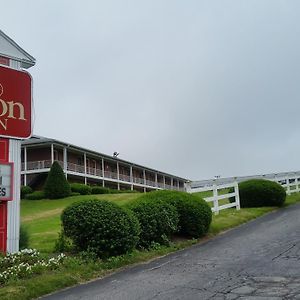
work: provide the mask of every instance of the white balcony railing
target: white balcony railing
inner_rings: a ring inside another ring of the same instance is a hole
[[[158,181],[156,185],[155,181],[147,179],[145,183],[144,178],[136,177],[132,177],[132,178],[128,175],[124,174],[120,174],[118,176],[117,172],[107,171],[102,172],[101,169],[94,168],[87,166],[86,168],[82,165],[75,164],[67,161],[67,171],[76,173],[85,174],[85,170],[87,175],[95,176],[101,178],[102,178],[104,172],[104,179],[111,179],[118,180],[123,182],[136,184],[149,186],[150,187],[154,187],[170,189],[179,190],[184,190],[184,188],[178,188],[177,186],[173,186]],[[51,168],[52,163],[51,160],[44,160],[42,161],[31,161],[27,162],[26,167],[26,171],[42,170]],[[57,161],[63,169],[64,167],[64,161]],[[25,165],[26,164],[22,163],[22,171],[25,171]]]

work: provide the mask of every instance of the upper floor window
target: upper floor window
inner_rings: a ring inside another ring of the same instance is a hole
[[[4,65],[9,66],[9,59],[5,57],[1,56],[0,57],[0,65]]]
[[[78,161],[77,159],[78,165],[83,165],[84,160],[83,157],[78,157]]]

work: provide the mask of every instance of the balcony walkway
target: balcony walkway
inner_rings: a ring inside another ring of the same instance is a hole
[[[125,174],[109,171],[107,171],[82,165],[75,164],[70,162],[65,163],[62,161],[57,161],[63,169],[66,174],[89,178],[93,179],[97,179],[111,182],[120,183],[155,189],[163,189],[185,191],[184,187],[180,187],[178,184],[173,186],[169,184],[163,182],[155,181],[138,177],[130,176],[130,174]],[[52,160],[43,160],[41,161],[33,161],[25,163],[22,163],[21,170],[22,175],[34,174],[44,172],[49,172],[52,164]]]

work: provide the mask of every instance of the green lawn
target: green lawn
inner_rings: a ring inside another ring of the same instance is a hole
[[[141,195],[138,193],[130,193],[126,194],[113,194],[93,195],[77,196],[54,200],[21,200],[21,222],[28,231],[30,236],[29,240],[30,248],[35,248],[42,252],[48,253],[53,252],[54,245],[60,231],[60,216],[63,209],[72,203],[88,199],[101,199],[115,202],[121,206],[135,199]]]
[[[128,194],[114,194],[94,195],[78,196],[55,200],[21,200],[21,222],[28,230],[30,236],[29,245],[31,248],[35,248],[42,252],[47,253],[53,252],[55,241],[57,238],[60,231],[60,216],[63,209],[74,202],[92,198],[103,199],[114,202],[121,206],[140,197],[140,193],[130,193]],[[220,231],[229,229],[255,218],[275,209],[274,207],[264,207],[260,208],[249,208],[238,211],[234,208],[230,209],[222,210],[219,215],[214,215],[212,223],[209,232],[210,235],[214,235],[220,232]],[[300,193],[295,193],[287,197],[285,205],[288,205],[296,202],[300,200]],[[225,199],[220,204],[224,204],[229,201]]]

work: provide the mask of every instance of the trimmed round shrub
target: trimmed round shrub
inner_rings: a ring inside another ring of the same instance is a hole
[[[178,212],[179,218],[179,223],[177,232],[185,236],[196,238],[203,236],[207,233],[212,220],[212,212],[210,206],[202,198],[197,195],[183,192],[162,190],[160,191],[155,191],[145,194],[140,198],[144,199],[148,199],[150,201],[164,201],[174,206]]]
[[[91,194],[91,187],[87,185],[79,183],[72,183],[70,184],[71,192],[78,193],[81,195],[87,195]]]
[[[24,199],[27,194],[31,194],[33,191],[33,189],[29,186],[22,186],[21,189],[21,194],[20,192],[21,199]]]
[[[95,199],[75,202],[64,210],[61,216],[64,234],[72,240],[76,248],[80,251],[87,251],[94,252],[98,257],[105,258],[122,254],[133,250],[137,244],[140,230],[139,224],[137,219],[131,212],[120,207],[114,203],[106,201],[102,201]]]
[[[91,194],[109,194],[110,192],[111,191],[107,188],[99,186],[92,186],[91,189]]]
[[[251,207],[274,206],[282,206],[286,198],[286,193],[284,188],[279,184],[275,182],[267,180],[261,179],[252,179],[239,183],[239,189],[240,203],[241,207]]]
[[[63,198],[69,196],[71,192],[70,184],[68,182],[61,167],[57,161],[55,161],[52,166],[48,174],[45,184],[44,189],[46,197],[50,199],[54,199]]]
[[[152,246],[150,245],[154,243],[164,244],[168,244],[170,238],[172,234],[176,232],[179,220],[178,214],[175,207],[163,201],[153,201],[146,199],[136,199],[138,200],[128,205],[129,209],[131,209],[135,215],[138,219],[141,227],[139,246],[147,248]]]
[[[36,191],[30,194],[27,194],[25,197],[25,199],[30,200],[38,200],[45,199],[46,197],[45,193],[42,191]]]

